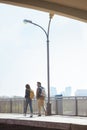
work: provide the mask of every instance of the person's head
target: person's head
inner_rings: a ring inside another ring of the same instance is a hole
[[[26,89],[30,89],[30,85],[28,84],[25,85]]]
[[[40,87],[41,86],[41,82],[37,82],[37,86]]]

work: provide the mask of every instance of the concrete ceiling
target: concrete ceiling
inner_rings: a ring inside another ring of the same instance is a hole
[[[71,18],[85,22],[87,22],[87,0],[0,0],[0,3],[12,4],[13,5],[24,7],[35,9],[48,12],[51,13],[57,14],[60,15]]]

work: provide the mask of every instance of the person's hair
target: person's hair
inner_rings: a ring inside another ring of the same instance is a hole
[[[24,86],[28,89],[30,89],[30,85],[28,84],[27,84]]]
[[[38,85],[41,85],[41,82],[37,82]]]

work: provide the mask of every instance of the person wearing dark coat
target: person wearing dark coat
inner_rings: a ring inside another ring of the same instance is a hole
[[[26,84],[25,87],[25,98],[24,111],[24,115],[26,116],[28,106],[29,104],[30,110],[30,117],[34,116],[33,115],[33,110],[32,103],[32,99],[30,97],[30,91],[31,89],[29,84]]]

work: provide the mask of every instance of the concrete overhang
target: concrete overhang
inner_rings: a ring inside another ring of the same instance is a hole
[[[85,22],[87,22],[87,0],[0,0],[0,3],[4,3],[14,5],[23,7],[30,8],[38,10],[47,12],[60,15],[74,19],[79,20]]]

